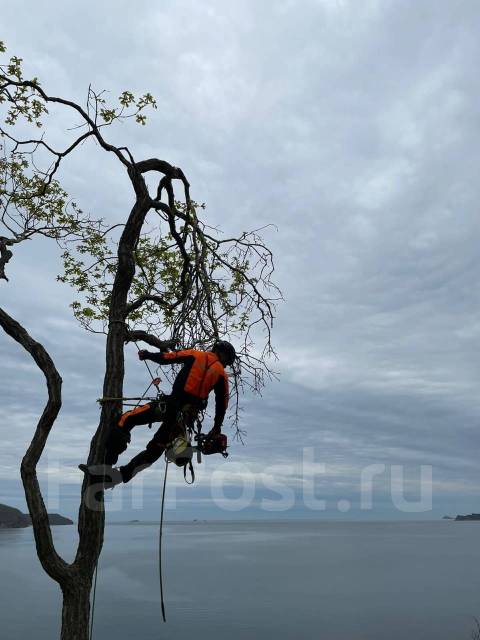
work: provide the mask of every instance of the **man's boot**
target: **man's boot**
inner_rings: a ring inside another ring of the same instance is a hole
[[[119,469],[106,465],[92,465],[88,466],[80,463],[79,468],[83,473],[89,477],[91,484],[96,484],[103,485],[103,489],[110,489],[123,482],[122,474]]]

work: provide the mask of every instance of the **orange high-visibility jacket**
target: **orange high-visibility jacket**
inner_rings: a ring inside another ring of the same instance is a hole
[[[214,352],[190,349],[177,351],[153,353],[147,352],[145,357],[161,365],[176,364],[184,364],[175,380],[172,391],[173,395],[187,394],[201,400],[206,400],[211,390],[215,392],[216,405],[214,427],[221,427],[229,401],[229,392],[228,377],[222,364]]]

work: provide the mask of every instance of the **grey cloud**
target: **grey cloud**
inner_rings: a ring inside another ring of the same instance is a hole
[[[235,456],[260,468],[265,450],[272,462],[298,458],[301,444],[313,445],[321,457],[344,466],[344,478],[355,478],[358,468],[371,462],[434,464],[439,487],[477,487],[476,464],[479,372],[476,354],[479,334],[478,257],[480,227],[478,220],[477,58],[480,12],[476,3],[308,1],[301,4],[286,1],[266,3],[170,2],[154,8],[148,3],[84,3],[81,10],[55,1],[37,11],[8,2],[3,14],[5,38],[11,52],[18,52],[48,90],[83,100],[88,83],[110,90],[113,97],[125,88],[151,91],[160,101],[146,128],[118,127],[111,140],[128,144],[138,158],[159,155],[186,169],[196,199],[207,202],[209,219],[229,233],[274,222],[279,228],[265,231],[277,259],[277,276],[287,301],[279,307],[276,334],[283,383],[271,385],[261,400],[246,398],[244,423],[249,431],[248,448],[236,450]],[[52,248],[24,247],[11,264],[12,285],[2,288],[2,304],[19,314],[53,352],[65,378],[65,420],[75,427],[75,447],[68,464],[83,456],[96,415],[95,401],[101,387],[102,341],[84,334],[69,321],[70,291],[51,282],[59,267]],[[61,175],[70,192],[84,209],[116,221],[125,215],[132,201],[128,183],[113,158],[87,145],[64,168]],[[19,411],[18,394],[28,373],[33,383],[22,397],[28,419],[12,417],[21,439],[4,434],[12,453],[0,452],[0,460],[10,469],[25,443],[29,422],[41,405],[43,392],[26,359],[6,339],[0,342],[5,369],[4,404],[15,417]],[[139,390],[145,381],[131,354],[128,385]],[[71,442],[64,427],[51,444],[64,454]],[[466,489],[459,489],[456,498],[463,500]],[[60,125],[52,133],[60,141]]]

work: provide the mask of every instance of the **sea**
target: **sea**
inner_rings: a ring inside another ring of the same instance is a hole
[[[335,640],[471,640],[476,616],[480,617],[480,522],[427,521],[421,522],[315,522],[311,521],[255,522],[199,522],[165,523],[163,538],[163,573],[166,622],[162,621],[159,590],[158,523],[109,524],[98,570],[93,636],[99,640],[252,640],[270,638],[278,640],[318,639]],[[36,557],[31,529],[0,530],[0,639],[6,640],[58,638],[61,607],[59,589],[44,573]],[[67,560],[72,558],[76,543],[75,526],[54,527],[55,543]]]

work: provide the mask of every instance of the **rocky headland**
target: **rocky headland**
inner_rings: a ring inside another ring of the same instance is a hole
[[[25,528],[31,526],[31,519],[29,515],[23,513],[17,509],[0,503],[0,529],[5,528]],[[48,514],[50,525],[69,525],[73,524],[73,521],[58,514]]]
[[[470,513],[472,514],[464,515],[457,515],[455,519],[455,521],[480,521],[480,514],[476,513]]]

